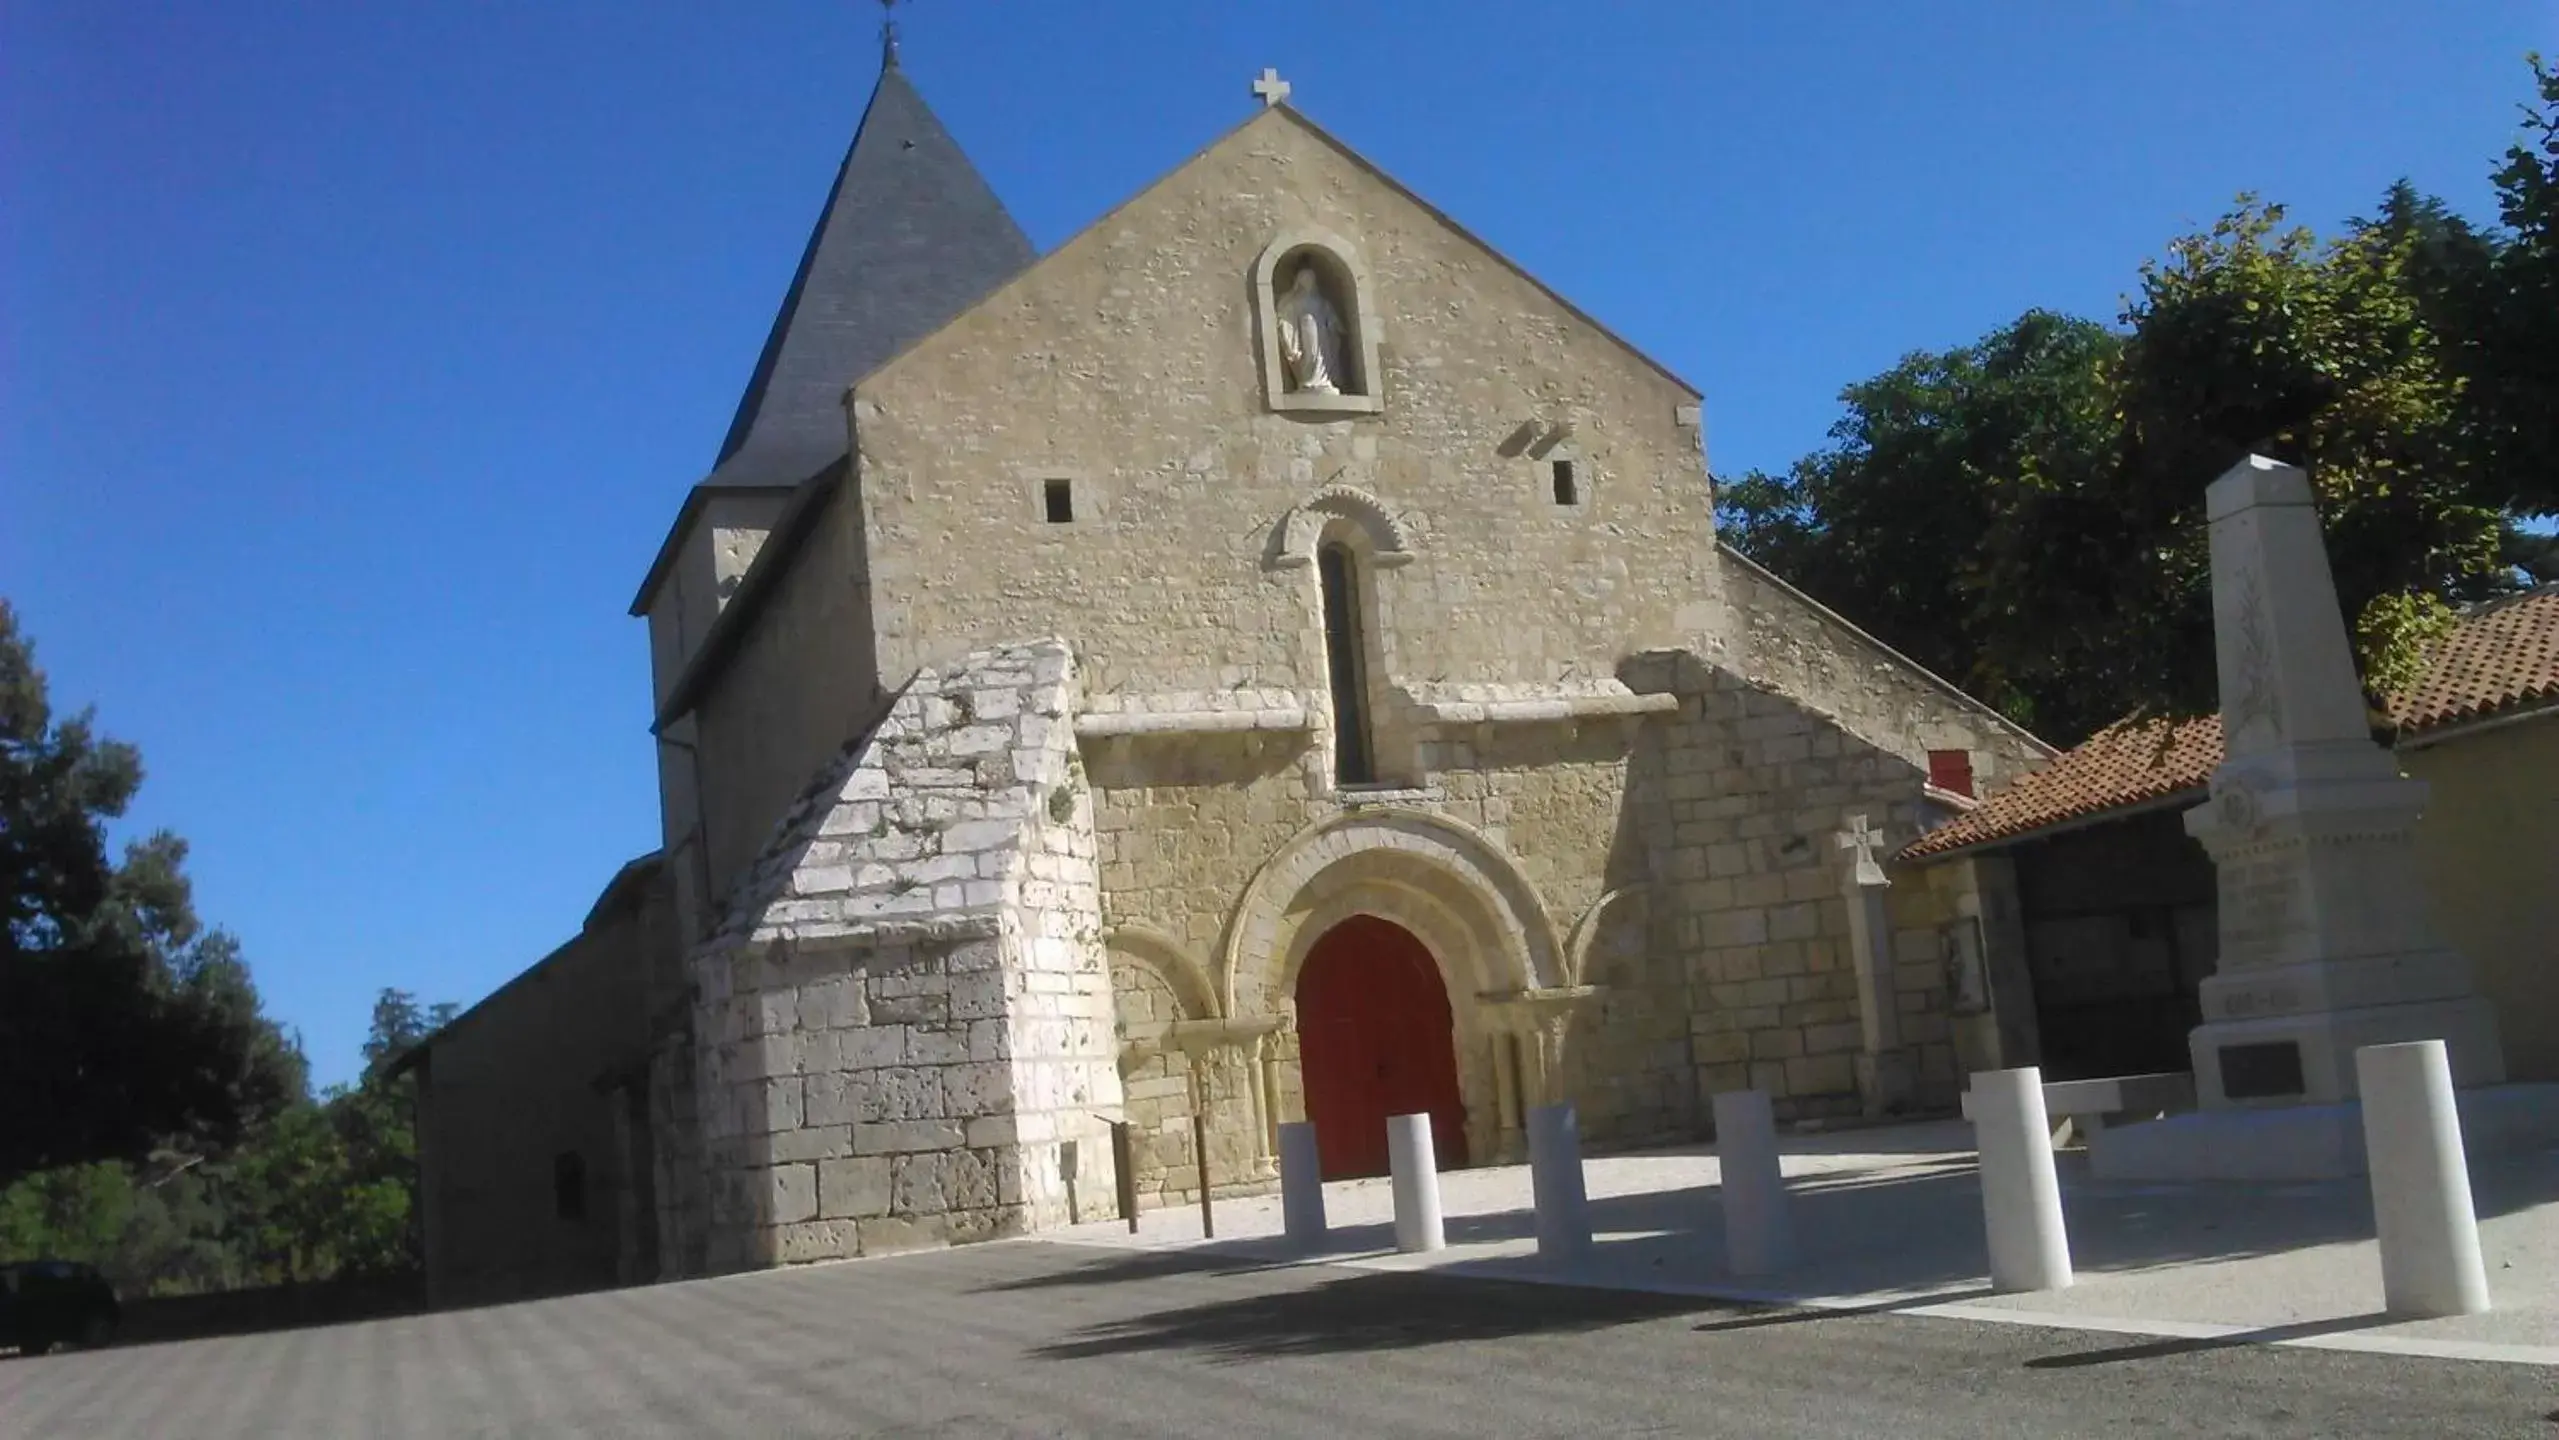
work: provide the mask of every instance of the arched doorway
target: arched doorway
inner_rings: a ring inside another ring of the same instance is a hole
[[[1429,950],[1405,928],[1374,916],[1357,915],[1328,930],[1309,951],[1298,978],[1296,996],[1306,1117],[1316,1126],[1323,1175],[1327,1180],[1387,1174],[1386,1119],[1394,1114],[1430,1113],[1437,1161],[1443,1169],[1466,1164],[1464,1111],[1459,1093],[1449,998]]]

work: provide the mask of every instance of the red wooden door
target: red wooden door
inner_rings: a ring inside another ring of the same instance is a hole
[[[1327,1180],[1387,1174],[1386,1119],[1393,1114],[1430,1113],[1437,1164],[1446,1169],[1466,1163],[1463,1107],[1458,1092],[1450,1002],[1430,953],[1411,933],[1383,919],[1357,915],[1324,934],[1310,951],[1297,982],[1297,1007],[1306,1114],[1316,1127],[1323,1176]]]

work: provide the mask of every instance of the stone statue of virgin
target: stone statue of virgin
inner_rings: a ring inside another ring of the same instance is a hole
[[[1323,290],[1314,263],[1301,263],[1277,306],[1280,349],[1293,390],[1325,394],[1339,394],[1348,374],[1345,358],[1345,333],[1340,312]]]

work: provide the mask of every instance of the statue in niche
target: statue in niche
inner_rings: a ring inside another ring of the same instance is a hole
[[[1350,375],[1346,358],[1346,335],[1341,311],[1326,293],[1316,264],[1311,260],[1300,262],[1277,307],[1279,347],[1292,390],[1322,394],[1340,394]]]

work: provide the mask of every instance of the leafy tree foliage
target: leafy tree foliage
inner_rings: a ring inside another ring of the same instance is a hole
[[[316,1098],[300,1097],[251,1129],[235,1152],[209,1160],[160,1158],[149,1163],[101,1162],[44,1170],[0,1191],[0,1259],[43,1256],[95,1262],[129,1294],[172,1293],[415,1273],[423,1257],[415,1221],[416,1153],[410,1080],[388,1072],[398,1055],[452,1016],[451,1005],[423,1009],[407,993],[386,989],[377,1000],[362,1079]]]
[[[234,940],[197,922],[183,870],[186,844],[164,830],[127,846],[121,864],[109,860],[105,824],[124,813],[143,776],[134,747],[98,736],[88,711],[56,721],[43,677],[8,605],[0,601],[0,1096],[0,1184],[40,1168],[107,1159],[137,1160],[164,1146],[200,1153],[226,1148],[306,1088],[300,1058],[263,1014]]]
[[[2404,183],[2387,192],[2377,214],[2325,243],[2250,196],[2204,233],[2178,238],[2144,273],[2116,328],[2035,311],[1966,348],[1913,357],[1847,392],[1831,445],[1778,476],[1754,473],[1722,489],[1718,508],[1733,544],[2053,740],[2069,742],[2130,711],[2208,711],[2214,703],[2203,487],[2251,451],[2304,465],[2317,485],[2342,600],[2356,619],[2368,684],[2379,692],[2407,680],[2417,651],[2462,604],[2512,587],[2518,566],[2549,579],[2554,547],[2516,522],[2559,509],[2559,311],[2552,203],[2559,190],[2559,78],[2534,62],[2542,104],[2498,177],[2503,229],[2478,230]]]
[[[134,1293],[195,1291],[415,1270],[421,1254],[413,1221],[416,1161],[410,1080],[390,1074],[391,1063],[453,1013],[388,989],[376,1001],[361,1080],[312,1097],[302,1054],[264,1015],[235,941],[198,923],[183,870],[185,842],[163,831],[128,845],[120,863],[110,859],[105,824],[124,814],[143,777],[135,749],[97,735],[89,712],[58,719],[12,609],[0,602],[0,1259],[45,1256],[93,1261]]]

